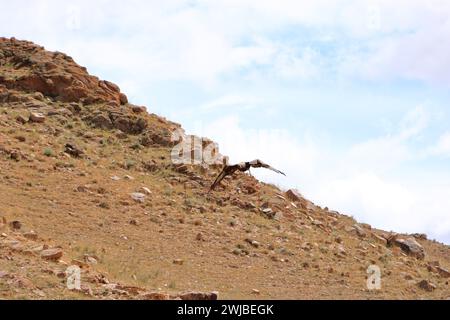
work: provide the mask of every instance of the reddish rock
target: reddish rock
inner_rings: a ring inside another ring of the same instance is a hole
[[[41,113],[35,112],[31,112],[29,117],[29,121],[37,123],[41,123],[45,122],[45,115],[44,115]]]
[[[144,113],[146,110],[146,108],[141,106],[132,105],[130,106],[132,111],[135,113]]]
[[[449,271],[446,269],[440,266],[437,266],[436,269],[439,275],[444,278],[450,278],[450,271]]]
[[[201,292],[188,292],[178,295],[178,297],[182,300],[198,300],[196,301],[205,300],[217,300],[218,298],[218,292],[205,293]]]
[[[62,249],[54,248],[52,249],[47,249],[42,251],[41,253],[41,257],[46,260],[56,261],[60,259],[62,257],[63,253]]]
[[[128,99],[126,95],[124,93],[120,93],[119,96],[119,100],[122,105],[124,105],[128,103]]]
[[[387,241],[386,238],[383,237],[373,232],[372,231],[371,235],[373,239],[374,239],[378,242],[383,245],[387,245]]]
[[[16,118],[16,121],[22,124],[26,124],[29,120],[29,119],[22,115],[18,115]]]
[[[365,238],[367,235],[366,231],[359,225],[358,224],[354,224],[353,227],[353,231],[357,236],[361,238]]]
[[[437,288],[436,285],[435,285],[427,280],[422,280],[417,284],[419,288],[420,288],[426,291],[431,292],[435,290]]]
[[[147,292],[142,294],[141,293],[140,297],[145,300],[170,300],[170,296],[171,295],[162,293],[154,292]]]
[[[22,227],[22,223],[19,221],[13,221],[9,223],[11,224],[10,225],[11,229],[16,230],[20,230]]]
[[[178,265],[182,265],[184,264],[184,260],[180,259],[175,259],[174,261],[173,259],[173,264]]]
[[[23,234],[24,237],[30,240],[36,241],[38,239],[38,235],[35,232],[31,231],[29,232],[27,232]]]
[[[294,189],[289,189],[285,194],[288,199],[294,202],[302,201],[300,200],[303,198],[299,191]]]
[[[18,288],[25,289],[32,289],[35,287],[33,283],[30,279],[24,277],[18,276],[14,276],[12,281],[11,282],[12,285]]]
[[[45,96],[48,96],[64,102],[84,102],[88,104],[99,102],[107,102],[113,100],[121,104],[127,103],[127,99],[125,95],[121,93],[118,86],[108,81],[101,81],[96,77],[88,74],[86,68],[82,67],[75,63],[71,57],[59,52],[51,52],[47,51],[42,47],[36,45],[31,42],[15,40],[13,43],[8,39],[4,38],[0,38],[0,52],[6,52],[10,53],[4,60],[4,65],[10,66],[13,70],[21,69],[29,72],[21,72],[20,77],[9,76],[6,72],[6,76],[0,77],[0,84],[9,89],[17,89],[25,91],[38,92]]]

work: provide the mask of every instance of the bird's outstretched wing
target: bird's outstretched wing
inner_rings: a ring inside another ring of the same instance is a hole
[[[286,176],[286,174],[281,171],[274,168],[269,165],[258,159],[257,159],[250,162],[249,163],[251,167],[256,168],[265,168],[271,170],[275,172],[283,175]]]
[[[238,168],[237,165],[228,166],[228,165],[224,167],[224,168],[219,175],[218,175],[213,183],[210,188],[210,191],[215,189],[215,188],[225,177],[234,173],[237,169]]]

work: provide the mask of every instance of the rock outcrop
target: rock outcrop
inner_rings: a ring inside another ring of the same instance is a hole
[[[46,97],[50,97],[63,102],[82,102],[88,104],[113,101],[119,104],[126,104],[128,101],[127,97],[122,93],[117,85],[108,81],[101,80],[94,76],[89,75],[86,68],[82,67],[75,63],[71,57],[61,52],[51,52],[47,51],[42,47],[34,44],[28,41],[19,41],[15,39],[0,38],[0,70],[2,70],[0,77],[0,84],[3,84],[6,88],[26,91],[41,94]],[[11,73],[5,66],[11,67],[18,72]],[[5,94],[0,91],[0,98],[5,99],[2,95]]]

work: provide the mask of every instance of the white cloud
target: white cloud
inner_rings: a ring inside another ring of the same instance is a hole
[[[445,132],[447,133],[442,134],[439,139],[438,142],[427,150],[427,154],[433,156],[442,156],[448,158],[450,158],[450,132]]]
[[[317,51],[311,48],[306,48],[297,54],[292,48],[286,47],[278,51],[274,58],[274,63],[272,69],[274,73],[285,79],[294,78],[306,80],[315,80],[322,76],[323,59]]]
[[[262,101],[256,97],[252,96],[236,94],[227,94],[229,95],[222,96],[218,98],[208,102],[198,108],[205,111],[211,111],[215,109],[222,108],[226,108],[226,110],[230,110],[231,108],[250,109],[254,108],[258,104]]]
[[[389,170],[394,170],[406,162],[415,160],[420,156],[420,152],[411,147],[411,142],[419,137],[429,125],[430,116],[424,107],[419,106],[410,110],[399,123],[395,132],[391,133],[365,141],[361,143],[354,144],[348,151],[346,155],[343,159],[343,163],[351,163],[351,166],[342,165],[344,168],[351,169],[352,172],[364,171],[370,168],[371,172],[389,172]]]
[[[208,86],[215,83],[222,75],[246,68],[273,65],[272,73],[289,78],[295,76],[308,79],[318,76],[329,77],[334,65],[343,64],[334,68],[348,74],[371,78],[404,78],[436,83],[450,84],[449,47],[441,45],[450,37],[450,4],[445,1],[403,0],[394,2],[385,0],[361,1],[229,1],[133,1],[128,6],[118,1],[93,1],[81,0],[68,3],[54,0],[16,1],[2,4],[2,9],[10,14],[0,21],[0,26],[5,34],[31,39],[48,45],[53,49],[69,51],[84,64],[107,70],[112,65],[120,72],[128,76],[138,76],[144,80],[192,80]],[[325,35],[338,44],[335,55],[324,56],[320,49],[306,43],[300,51],[295,44],[285,41],[282,45],[273,39],[273,34],[281,31],[289,33],[297,27],[312,31],[316,40]]]

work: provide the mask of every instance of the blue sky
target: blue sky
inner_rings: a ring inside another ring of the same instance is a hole
[[[450,4],[446,1],[386,1],[382,0],[290,1],[243,0],[189,1],[77,1],[1,1],[2,9],[11,13],[0,21],[1,35],[31,40],[50,49],[68,53],[95,75],[116,82],[135,104],[144,105],[151,111],[181,123],[188,132],[209,137],[219,142],[222,153],[229,155],[233,162],[260,158],[287,172],[288,177],[279,177],[269,172],[257,172],[259,178],[286,188],[295,187],[314,202],[353,216],[376,227],[405,232],[421,232],[450,244],[450,48],[446,43],[450,37]]]

